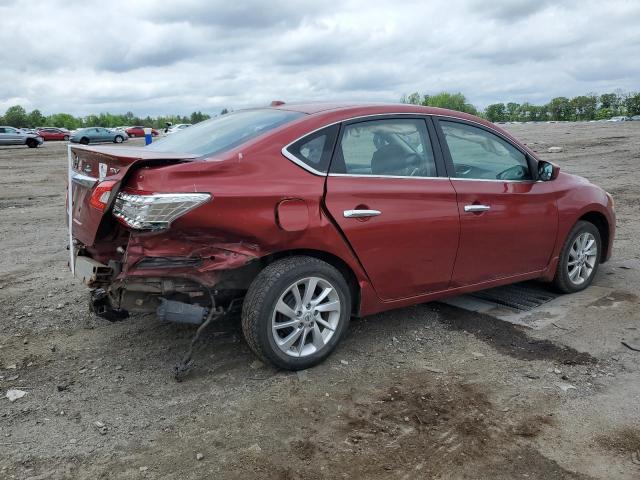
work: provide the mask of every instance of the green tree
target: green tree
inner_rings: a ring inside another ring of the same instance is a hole
[[[4,115],[5,121],[8,125],[19,128],[27,126],[28,120],[26,111],[21,105],[16,105],[8,108]]]
[[[427,106],[444,108],[469,113],[475,115],[479,114],[477,110],[472,104],[468,103],[466,97],[461,93],[456,93],[442,92],[432,96],[425,96]]]
[[[573,112],[573,120],[591,120],[595,118],[598,100],[597,96],[593,95],[583,95],[572,98],[570,102]]]
[[[56,113],[58,114],[53,114],[47,117],[46,122],[47,126],[60,127],[65,128],[71,130],[79,128],[82,126],[82,120],[78,118],[74,117],[70,114],[64,113]]]
[[[34,110],[30,112],[27,118],[27,123],[29,128],[33,128],[45,126],[45,118],[42,114],[38,109],[34,109]]]
[[[210,116],[199,111],[197,112],[193,112],[190,117],[190,121],[184,123],[190,123],[195,124],[208,119],[210,118]]]
[[[486,117],[489,121],[496,122],[506,121],[508,119],[508,115],[506,107],[503,103],[492,104],[487,106],[484,113]]]
[[[514,102],[510,102],[506,104],[506,106],[507,116],[509,121],[517,121],[519,117],[518,117],[520,109],[520,104]]]
[[[548,105],[549,112],[552,120],[567,121],[572,119],[572,109],[571,104],[569,99],[565,97],[556,97],[551,100]]]
[[[610,110],[614,116],[619,113],[621,104],[621,100],[620,96],[616,93],[605,93],[600,96],[600,100],[601,108]]]
[[[427,103],[423,103],[423,99],[419,93],[415,92],[411,94],[407,96],[408,95],[403,95],[401,102],[404,103],[416,105],[424,105]]]
[[[629,93],[624,100],[624,105],[626,109],[627,115],[631,116],[636,115],[640,115],[640,91],[635,93]]]
[[[230,112],[229,111],[227,108],[223,108],[220,113],[219,115],[224,115]]]

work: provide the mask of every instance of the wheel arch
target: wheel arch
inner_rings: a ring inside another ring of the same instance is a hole
[[[606,259],[606,254],[609,250],[610,242],[610,227],[609,222],[605,215],[597,211],[589,211],[581,216],[577,221],[586,221],[593,224],[598,229],[602,243],[602,253],[600,261],[602,264]]]
[[[316,258],[325,262],[331,265],[339,271],[344,277],[350,290],[352,302],[352,314],[359,315],[361,299],[360,290],[360,286],[356,275],[352,268],[342,259],[336,255],[322,250],[306,249],[294,249],[277,252],[267,255],[261,259],[264,268],[271,263],[280,259],[292,256],[308,256]]]

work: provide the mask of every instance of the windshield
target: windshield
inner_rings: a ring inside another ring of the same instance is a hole
[[[304,113],[283,110],[269,109],[239,111],[223,115],[197,124],[166,137],[145,147],[153,151],[186,153],[198,155],[211,155],[229,150],[250,140],[264,133],[304,116]]]

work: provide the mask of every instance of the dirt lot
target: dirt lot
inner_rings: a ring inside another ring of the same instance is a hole
[[[551,145],[564,146],[564,153],[541,155],[605,187],[615,197],[619,228],[613,260],[601,268],[586,304],[563,310],[539,329],[529,329],[434,302],[353,321],[347,338],[326,363],[303,373],[282,373],[258,363],[249,351],[235,321],[212,326],[197,356],[197,367],[183,384],[174,382],[170,369],[188,344],[192,329],[138,317],[112,325],[87,313],[86,290],[70,277],[66,265],[64,206],[66,145],[50,142],[40,149],[0,147],[0,318],[0,479],[123,478],[191,479],[196,478],[302,478],[640,479],[640,354],[620,344],[640,345],[640,218],[640,122],[620,123],[511,125],[507,128],[541,153]],[[13,403],[3,396],[12,387],[29,392]]]

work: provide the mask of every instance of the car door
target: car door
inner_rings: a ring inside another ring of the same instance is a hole
[[[449,284],[455,259],[459,234],[459,219],[455,191],[445,175],[440,151],[431,145],[435,132],[431,120],[423,117],[391,116],[352,120],[342,125],[327,179],[325,204],[328,211],[344,234],[367,273],[377,294],[384,300],[404,298],[446,289]]]
[[[535,161],[507,139],[483,126],[453,119],[439,118],[436,123],[450,177],[457,196],[461,230],[459,247],[452,278],[452,287],[478,284],[492,280],[543,270],[549,262],[556,239],[558,220],[556,200],[552,182],[536,182],[533,175]]]
[[[90,128],[88,134],[89,137],[92,142],[99,142],[102,140],[100,130],[99,128]]]
[[[18,130],[12,127],[4,127],[3,142],[4,145],[11,145],[20,144],[24,143],[24,136],[18,132]]]

